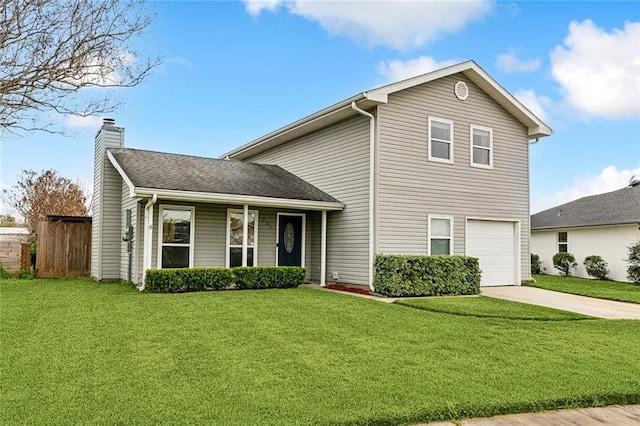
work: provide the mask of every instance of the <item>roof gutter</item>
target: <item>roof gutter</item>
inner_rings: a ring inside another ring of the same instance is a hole
[[[258,207],[274,207],[291,208],[309,210],[318,210],[339,211],[344,209],[345,205],[340,202],[304,200],[267,197],[230,194],[197,192],[151,188],[144,188],[136,187],[134,190],[134,196],[143,198],[150,197],[159,197],[163,199],[170,200],[192,202],[201,202],[231,204],[247,204]]]
[[[369,260],[368,283],[369,287],[372,292],[376,292],[373,284],[374,276],[374,258],[375,254],[374,241],[374,191],[375,187],[374,183],[375,175],[375,116],[357,107],[356,100],[351,103],[352,109],[363,116],[368,117],[370,121],[369,150],[370,154],[369,159],[369,238]]]

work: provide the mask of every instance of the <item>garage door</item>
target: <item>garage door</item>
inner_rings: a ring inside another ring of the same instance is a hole
[[[468,220],[466,234],[466,254],[479,259],[480,267],[482,271],[481,286],[500,286],[516,284],[516,254],[515,222]]]

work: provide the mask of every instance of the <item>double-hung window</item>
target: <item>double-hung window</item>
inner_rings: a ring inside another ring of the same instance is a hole
[[[451,216],[436,216],[428,215],[428,255],[450,255],[452,251],[452,241],[453,219]]]
[[[244,214],[242,209],[229,209],[227,217],[227,267],[233,267],[242,266],[242,258],[243,240],[244,224],[243,226]],[[247,266],[253,266],[257,264],[257,226],[258,212],[255,210],[249,210],[248,214],[247,251]]]
[[[167,206],[161,205],[159,210],[160,252],[158,258],[158,268],[184,268],[193,266],[194,216],[194,207],[172,206]]]
[[[558,252],[565,253],[569,252],[568,251],[568,236],[567,232],[558,232],[557,236],[558,238]]]
[[[493,132],[491,128],[470,125],[471,145],[471,166],[483,168],[493,168]]]
[[[453,163],[453,122],[449,120],[432,117],[429,117],[428,122],[428,135],[429,139],[428,156],[429,160],[449,163]]]

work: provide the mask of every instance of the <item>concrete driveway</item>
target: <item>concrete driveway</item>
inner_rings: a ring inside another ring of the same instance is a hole
[[[612,301],[546,290],[534,287],[518,286],[510,286],[506,287],[481,287],[481,294],[484,296],[542,306],[567,311],[574,312],[598,318],[609,319],[640,319],[640,304],[629,303]]]

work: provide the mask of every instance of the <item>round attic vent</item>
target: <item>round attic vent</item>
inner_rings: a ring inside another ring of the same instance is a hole
[[[469,91],[467,86],[465,82],[459,81],[455,84],[454,88],[454,92],[456,96],[458,99],[463,101],[467,99],[469,95]]]

